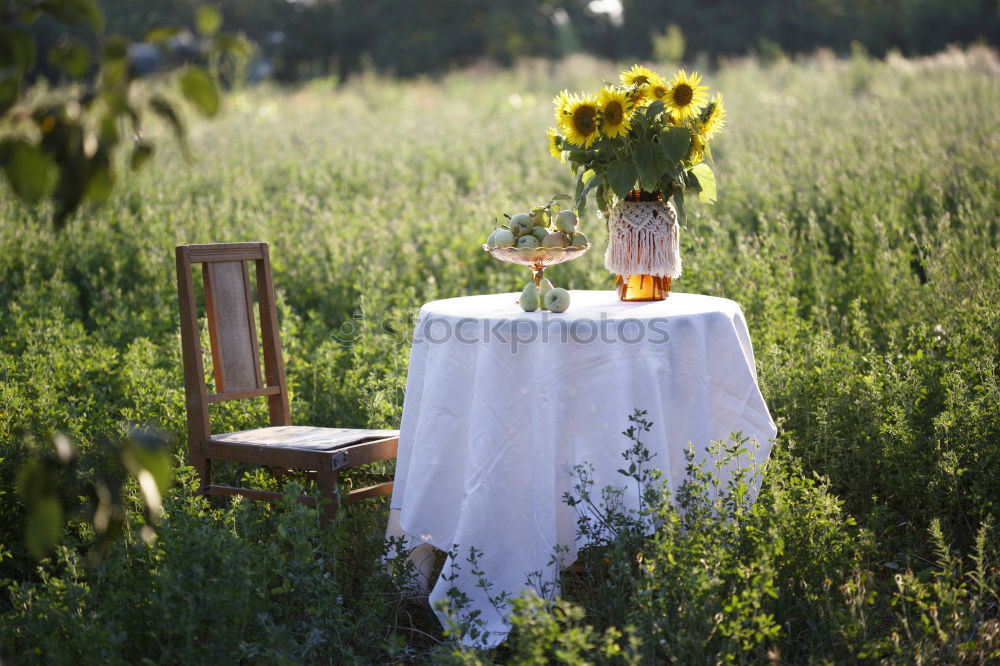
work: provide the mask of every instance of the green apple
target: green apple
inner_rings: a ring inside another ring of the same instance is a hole
[[[519,237],[517,241],[517,248],[535,248],[539,247],[539,240],[533,235],[530,234]]]
[[[538,309],[539,303],[538,291],[533,281],[529,281],[522,292],[519,301],[520,307],[527,312],[532,312]]]
[[[569,244],[567,234],[561,231],[550,233],[542,240],[542,247],[550,248],[565,247]]]
[[[516,237],[520,237],[531,232],[533,226],[529,215],[525,213],[520,213],[511,217],[509,223],[509,228]]]
[[[541,243],[548,234],[548,230],[542,226],[537,226],[532,229],[531,234]]]
[[[554,288],[547,291],[544,299],[544,303],[543,307],[551,312],[560,313],[564,312],[569,307],[570,301],[570,296],[567,290],[560,288]]]
[[[495,246],[501,248],[514,246],[515,242],[514,234],[508,229],[499,228],[492,234]]]
[[[572,237],[570,245],[575,246],[586,246],[588,242],[586,235],[581,232],[575,232]]]
[[[574,232],[578,222],[577,216],[571,210],[561,210],[555,218],[555,227],[560,231],[570,234]]]

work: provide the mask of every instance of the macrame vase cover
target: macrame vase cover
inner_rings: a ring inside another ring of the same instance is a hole
[[[680,276],[682,267],[679,246],[679,230],[673,205],[662,201],[632,201],[620,200],[611,209],[609,219],[609,241],[605,257],[605,267],[611,272],[627,277],[640,274],[675,278]]]

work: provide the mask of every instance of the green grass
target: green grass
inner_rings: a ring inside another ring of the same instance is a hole
[[[266,240],[271,246],[294,422],[379,428],[399,424],[408,355],[407,337],[420,304],[436,298],[521,289],[525,271],[494,263],[478,249],[496,217],[571,189],[570,175],[546,155],[545,135],[556,90],[589,88],[618,71],[610,64],[581,59],[555,64],[532,61],[513,71],[471,71],[407,83],[365,75],[336,90],[320,81],[293,91],[260,88],[232,94],[221,120],[193,125],[197,160],[188,166],[165,140],[149,168],[127,181],[107,207],[82,215],[58,235],[48,228],[45,210],[29,211],[0,190],[0,571],[9,592],[0,602],[0,644],[25,661],[260,661],[264,663],[479,659],[452,651],[426,610],[405,602],[398,583],[376,561],[385,503],[349,511],[333,535],[321,535],[307,509],[202,503],[176,488],[156,547],[144,546],[134,525],[98,568],[87,568],[79,556],[93,537],[84,525],[70,525],[61,551],[37,567],[22,547],[24,511],[13,492],[15,473],[35,443],[65,431],[101,469],[100,441],[120,436],[129,420],[155,424],[169,436],[179,465],[185,463],[184,409],[172,250],[177,243]],[[914,61],[810,60],[764,68],[754,61],[734,62],[706,76],[726,97],[730,122],[713,147],[720,196],[715,207],[692,206],[681,240],[686,271],[674,289],[729,297],[742,304],[753,337],[762,390],[780,430],[761,503],[725,533],[705,523],[699,538],[646,543],[648,570],[593,557],[590,581],[617,580],[615,594],[567,584],[570,606],[545,610],[524,602],[515,636],[496,658],[611,661],[757,662],[777,656],[789,663],[985,661],[1000,648],[996,535],[980,527],[1000,511],[1000,159],[1000,80],[996,56],[982,52]],[[559,286],[610,289],[614,279],[603,270],[604,225],[590,209],[583,227],[599,250],[551,272]],[[263,403],[245,403],[213,412],[217,430],[256,426],[266,419]],[[238,619],[213,634],[214,605]],[[635,555],[633,542],[607,546],[622,559]],[[342,344],[344,323],[356,325],[349,344]]]

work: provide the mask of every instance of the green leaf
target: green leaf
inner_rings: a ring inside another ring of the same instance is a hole
[[[607,173],[607,179],[611,189],[620,199],[624,199],[633,188],[638,177],[638,173],[635,165],[630,159],[614,161],[609,165]]]
[[[218,112],[220,100],[218,91],[212,79],[204,69],[192,65],[180,75],[180,86],[184,96],[198,108],[204,116],[212,117]]]
[[[671,127],[661,131],[659,135],[659,141],[661,149],[667,161],[671,164],[677,164],[686,156],[690,146],[691,140],[691,136],[689,130],[683,127]]]
[[[169,26],[157,26],[147,31],[142,39],[145,42],[157,44],[166,42],[181,32],[181,28]]]
[[[22,139],[11,139],[4,142],[0,150],[3,157],[3,168],[12,189],[19,198],[30,204],[35,204],[49,192],[53,170],[53,166],[49,158],[36,146]]]
[[[649,192],[654,191],[657,182],[666,170],[669,163],[661,150],[651,143],[640,143],[633,149],[633,157],[638,174],[641,189]]]
[[[251,41],[240,35],[218,34],[214,41],[213,48],[218,51],[223,51],[239,57],[249,57],[253,55],[253,45]]]
[[[578,201],[587,182],[593,178],[596,172],[592,169],[581,170],[578,176],[577,181],[574,198]]]
[[[674,188],[673,198],[677,214],[677,223],[683,226],[685,219],[685,212],[683,198],[683,191],[679,188]]]
[[[57,498],[50,496],[37,498],[28,508],[25,526],[25,542],[30,554],[39,559],[58,543],[63,524],[63,513],[62,508]]]
[[[196,11],[196,24],[198,32],[204,36],[212,36],[220,29],[222,22],[222,16],[218,9],[210,5],[200,5]]]
[[[582,215],[582,213],[586,205],[586,196],[604,179],[592,176],[587,180],[585,185],[576,198],[576,207],[577,213]],[[592,173],[593,173],[593,170],[587,170]]]
[[[93,28],[95,33],[101,34],[104,29],[104,20],[103,15],[94,0],[46,0],[38,6],[42,10],[60,21],[76,23],[89,23]]]
[[[48,59],[51,64],[61,69],[73,78],[82,78],[87,72],[90,66],[90,52],[82,43],[74,39],[67,38],[62,40],[48,52]]]
[[[31,69],[35,65],[36,47],[34,38],[26,32],[20,30],[0,29],[0,69],[13,68],[20,75]]]
[[[663,100],[654,100],[646,109],[645,114],[647,118],[652,118],[659,114],[663,112],[665,106]]]
[[[137,475],[140,468],[148,471],[152,476],[161,494],[165,494],[172,482],[173,474],[169,450],[162,442],[132,441],[130,445],[130,453],[134,456],[133,473]]]
[[[135,144],[129,162],[131,170],[136,171],[140,169],[150,158],[154,151],[154,147],[147,143],[140,141]]]
[[[700,201],[707,203],[715,203],[717,193],[715,176],[710,166],[703,162],[693,166],[690,172],[697,180],[700,187],[699,196]]]
[[[96,205],[100,205],[106,202],[112,192],[115,178],[113,173],[105,160],[94,160],[97,162],[92,169],[85,188],[84,197]]]
[[[19,79],[12,76],[4,78],[0,78],[0,115],[4,114],[8,110],[13,107],[17,100],[19,89]]]

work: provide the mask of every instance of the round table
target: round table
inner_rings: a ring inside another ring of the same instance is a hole
[[[634,409],[644,409],[653,427],[642,439],[671,488],[677,488],[685,477],[684,453],[690,443],[701,455],[712,440],[727,440],[737,430],[759,442],[758,463],[766,459],[776,430],[759,389],[748,330],[740,306],[729,299],[674,292],[665,301],[622,303],[614,291],[571,291],[571,307],[564,313],[522,312],[513,293],[454,298],[428,303],[421,308],[414,332],[401,427],[390,520],[412,545],[426,544],[459,554],[457,561],[448,560],[430,595],[432,603],[446,598],[451,585],[466,593],[487,624],[487,645],[499,644],[510,628],[506,617],[491,606],[465,560],[472,547],[482,553],[479,563],[496,594],[504,590],[515,597],[526,585],[527,574],[540,571],[542,581],[555,582],[559,567],[551,563],[556,546],[568,547],[559,565],[571,564],[577,553],[575,510],[563,502],[563,494],[573,489],[572,469],[581,463],[593,465],[594,493],[609,485],[628,487],[619,473],[629,441],[622,434]],[[636,503],[634,484],[625,494],[625,503]]]

